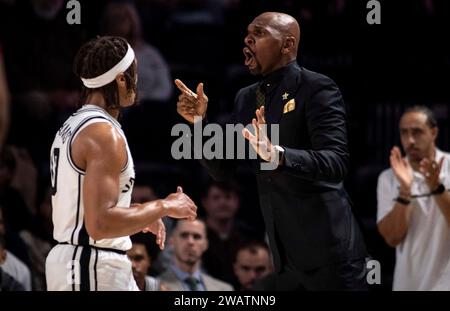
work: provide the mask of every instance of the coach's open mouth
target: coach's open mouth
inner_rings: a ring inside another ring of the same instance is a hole
[[[243,53],[245,57],[245,66],[250,67],[248,68],[255,67],[255,59],[254,54],[248,47],[244,47],[243,49]]]

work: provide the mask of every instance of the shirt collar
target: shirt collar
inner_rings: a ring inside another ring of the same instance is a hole
[[[444,155],[444,153],[437,148],[436,147],[435,157],[435,161],[438,162],[439,162],[439,161]]]
[[[279,84],[282,80],[284,76],[291,68],[298,67],[297,61],[293,60],[285,66],[274,71],[263,77],[263,78],[260,83],[260,86],[263,92],[267,94],[272,92]]]
[[[187,272],[183,271],[176,266],[177,265],[172,265],[172,270],[175,274],[177,278],[183,282],[188,278],[191,277],[195,278],[198,282],[201,282],[201,274],[199,269],[195,271],[191,274]]]
[[[79,111],[88,110],[86,109],[92,110],[96,110],[102,113],[114,124],[119,128],[121,128],[121,124],[113,117],[103,108],[97,105],[89,104],[84,104],[79,110]]]

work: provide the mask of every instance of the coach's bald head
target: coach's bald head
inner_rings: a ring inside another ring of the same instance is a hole
[[[248,27],[248,33],[244,41],[246,46],[244,49],[244,54],[246,58],[245,64],[253,74],[260,74],[265,75],[275,70],[284,66],[290,62],[296,59],[300,40],[300,27],[296,19],[289,15],[277,12],[267,12],[258,16],[252,21]]]

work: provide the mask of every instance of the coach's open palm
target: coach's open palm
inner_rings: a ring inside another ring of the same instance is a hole
[[[254,136],[246,127],[242,131],[242,135],[249,141],[251,145],[259,156],[264,160],[269,162],[274,161],[278,162],[279,160],[276,156],[275,150],[270,140],[267,135],[267,124],[265,118],[265,109],[263,105],[262,107],[256,110],[256,118],[252,118],[252,124],[254,131]]]
[[[197,207],[193,201],[185,194],[180,186],[179,186],[176,193],[173,193],[167,196],[163,201],[164,206],[167,210],[167,216],[175,218],[194,220],[197,215]]]
[[[194,118],[198,117],[202,119],[205,117],[207,108],[208,98],[204,92],[203,87],[203,83],[199,83],[197,87],[197,93],[195,93],[188,88],[181,80],[177,79],[175,81],[176,85],[181,92],[181,94],[178,99],[177,106],[177,112],[185,119],[190,123],[194,123]]]

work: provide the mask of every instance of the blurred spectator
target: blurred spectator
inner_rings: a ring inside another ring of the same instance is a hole
[[[6,242],[8,246],[8,250],[11,252],[21,260],[28,266],[30,262],[27,246],[18,233],[10,229],[10,227],[7,221],[4,216],[3,212],[4,208],[0,204],[0,233],[4,234]]]
[[[132,244],[132,248],[126,252],[132,264],[132,269],[134,278],[138,286],[141,291],[154,291],[165,290],[164,285],[160,284],[159,280],[155,278],[148,275],[154,256],[151,256],[150,250],[147,246],[155,243],[150,239],[146,238],[146,235],[141,233],[131,236]]]
[[[245,240],[251,238],[260,238],[254,230],[236,218],[240,203],[238,186],[233,182],[218,182],[210,180],[206,188],[206,192],[202,202],[206,215],[207,234],[209,242],[209,247],[203,256],[203,266],[208,273],[215,277],[228,282],[232,281],[233,277],[233,258],[238,246]]]
[[[168,101],[172,94],[173,84],[171,80],[169,68],[163,57],[157,49],[144,41],[142,34],[141,23],[134,4],[127,2],[112,2],[107,5],[105,10],[102,22],[102,32],[106,35],[120,36],[126,39],[134,49],[138,65],[138,92],[140,101]]]
[[[5,33],[4,52],[6,67],[12,93],[25,93],[31,91],[41,91],[51,99],[55,96],[54,105],[76,105],[78,100],[77,96],[72,96],[71,91],[75,91],[79,85],[77,78],[72,73],[72,61],[79,46],[84,39],[81,33],[81,28],[66,24],[65,0],[33,0],[17,2],[4,23],[8,27],[20,22],[23,27],[15,27],[12,33]]]
[[[238,290],[252,290],[254,283],[273,272],[273,268],[268,247],[265,242],[255,240],[242,244],[237,250],[233,265],[234,273],[238,282],[235,287]]]
[[[163,284],[170,290],[175,291],[225,291],[232,290],[231,285],[216,279],[201,271],[201,257],[208,247],[208,240],[206,234],[206,225],[202,220],[198,219],[194,221],[178,220],[169,241],[173,245],[175,254],[174,263],[170,268],[158,277]]]
[[[140,183],[136,181],[136,182],[133,188],[132,197],[131,199],[133,203],[142,203],[159,199],[159,197],[151,186]]]
[[[168,1],[171,14],[169,22],[172,24],[178,24],[187,26],[192,25],[202,25],[206,27],[213,25],[222,25],[224,20],[223,12],[225,3],[224,1],[210,0],[171,0],[173,1]]]
[[[437,123],[434,115],[427,107],[417,106],[407,110],[402,116],[399,123],[401,143],[407,157],[402,157],[399,147],[392,148],[390,159],[391,168],[382,172],[379,177],[377,190],[378,200],[378,211],[377,218],[379,231],[389,246],[396,248],[396,263],[394,277],[393,290],[450,290],[450,194],[448,190],[450,186],[450,154],[443,152],[436,147],[435,143],[438,133]]]
[[[9,96],[7,82],[4,69],[3,56],[2,47],[0,43],[0,152],[1,152],[8,128],[9,124]]]
[[[4,216],[8,221],[8,224],[12,230],[18,233],[22,230],[29,230],[33,227],[32,216],[20,192],[11,185],[16,172],[17,162],[13,150],[10,146],[5,147],[0,155],[0,204],[3,208]],[[26,174],[21,177],[28,177]]]
[[[29,231],[21,231],[20,236],[25,243],[27,247],[30,260],[30,264],[29,268],[31,272],[33,287],[34,290],[42,291],[46,289],[45,268],[45,264],[46,258],[52,247],[52,245],[46,241],[45,241],[34,235]]]
[[[7,257],[7,253],[5,247],[5,242],[4,235],[0,230],[0,291],[23,291],[25,290],[23,286],[15,279],[7,273],[5,271],[4,272],[2,267]]]
[[[15,29],[4,33],[3,47],[6,71],[11,95],[11,124],[8,139],[10,143],[27,148],[36,165],[48,159],[48,154],[54,134],[68,114],[72,113],[79,101],[79,94],[78,89],[80,82],[72,72],[72,62],[76,52],[81,44],[85,40],[82,26],[68,24],[66,20],[65,0],[33,0],[29,1],[18,1],[9,9],[9,13],[2,21],[2,28]],[[31,136],[29,128],[34,132]]]
[[[52,216],[51,193],[51,188],[48,184],[40,189],[39,204],[37,218],[37,224],[35,233],[38,237],[47,242],[51,244],[55,244],[57,242],[53,238],[53,227]]]
[[[1,233],[3,237],[4,236],[6,231],[6,228],[4,220],[3,215],[2,209],[0,207],[0,235]]]
[[[22,290],[31,291],[32,286],[31,273],[28,267],[19,259],[6,249],[5,240],[4,241],[5,233],[5,229],[3,225],[3,216],[0,208],[0,237],[0,267],[2,271],[6,273],[15,279],[24,288]]]
[[[14,146],[9,146],[10,149],[14,156],[16,164],[15,170],[13,178],[11,182],[11,186],[18,191],[24,200],[29,212],[33,216],[37,214],[36,204],[37,190],[37,183],[38,173],[36,168],[27,150],[23,148],[19,148]]]

